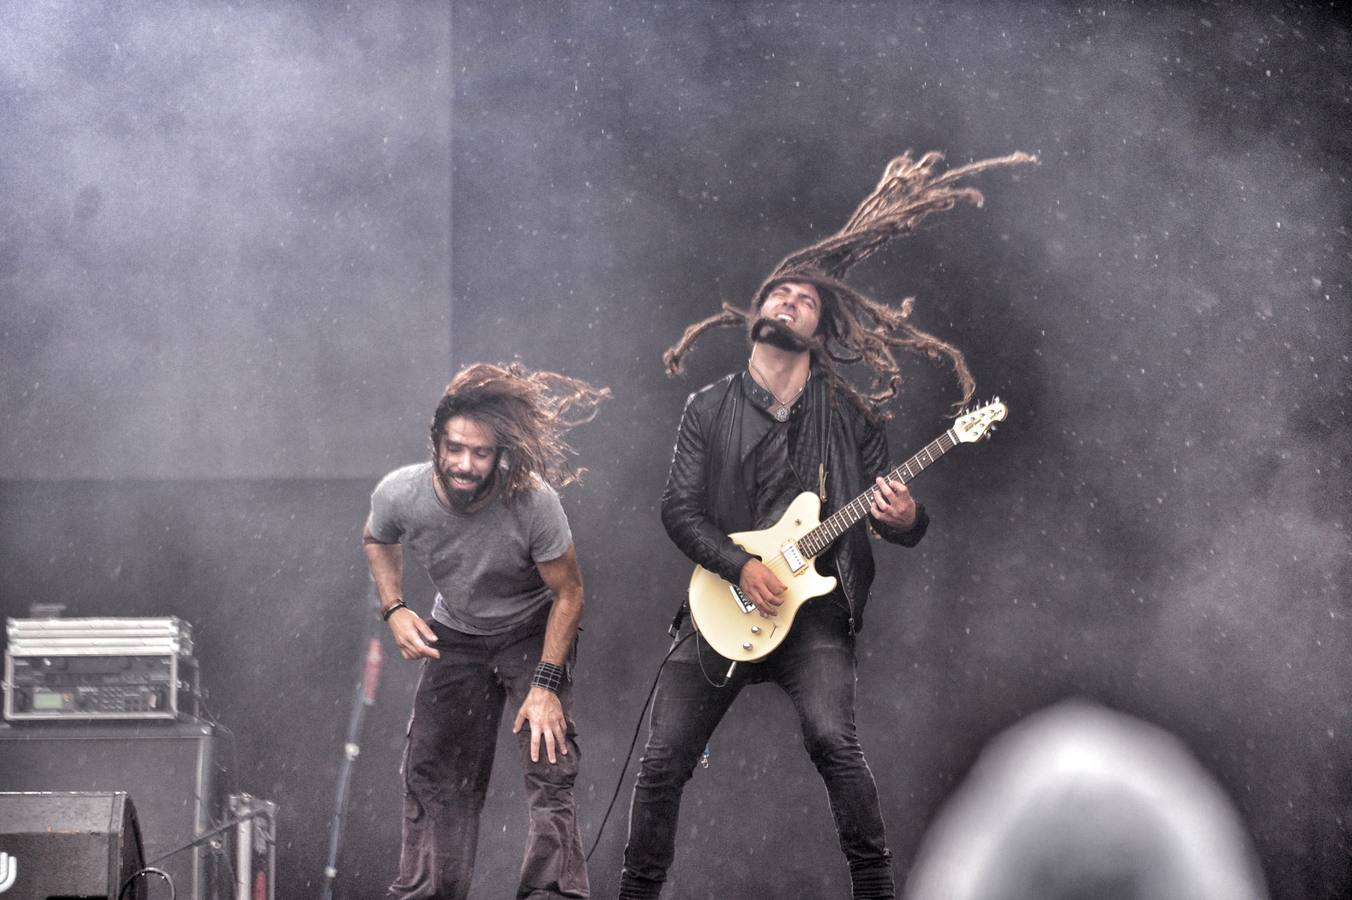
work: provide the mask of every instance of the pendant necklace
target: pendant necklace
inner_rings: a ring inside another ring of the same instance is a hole
[[[781,399],[768,385],[768,380],[750,358],[747,364],[753,377],[765,390],[771,394],[778,406],[772,414],[777,421],[782,423],[788,420],[791,406],[802,394],[811,378],[811,370],[801,387],[786,401]]]

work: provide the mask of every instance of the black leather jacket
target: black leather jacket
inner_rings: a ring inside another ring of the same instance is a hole
[[[727,534],[754,529],[750,505],[742,479],[742,460],[755,449],[756,428],[743,428],[743,416],[760,416],[746,405],[760,401],[763,407],[772,399],[743,370],[729,375],[690,395],[685,405],[661,506],[661,518],[670,538],[687,557],[734,584],[751,555],[729,539]],[[852,401],[831,387],[826,377],[812,377],[804,394],[806,416],[819,416],[818,423],[829,422],[825,442],[827,503],[821,518],[854,499],[890,468],[885,432],[869,421]],[[839,592],[848,608],[854,630],[858,632],[876,570],[867,532],[861,522],[848,530],[828,554],[840,583]],[[915,525],[904,533],[868,516],[869,525],[884,541],[913,547],[923,536],[930,521],[922,505]],[[814,461],[822,454],[815,446],[809,450]],[[814,462],[811,472],[814,482],[817,470]]]

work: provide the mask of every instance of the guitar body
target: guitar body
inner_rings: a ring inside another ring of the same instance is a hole
[[[806,492],[798,494],[776,524],[764,530],[731,534],[731,539],[770,567],[787,588],[777,616],[765,617],[744,599],[739,600],[740,590],[702,567],[697,567],[690,582],[689,603],[692,620],[697,630],[714,650],[727,659],[739,662],[755,661],[769,654],[786,638],[800,607],[807,601],[831,592],[837,584],[837,578],[819,575],[810,559],[803,559],[799,568],[791,550],[786,555],[785,546],[791,546],[819,524],[820,502],[816,494]]]
[[[803,492],[794,499],[778,522],[768,529],[733,534],[729,537],[768,566],[787,587],[777,616],[763,617],[738,588],[700,566],[695,569],[689,588],[689,606],[694,626],[715,651],[733,662],[751,662],[765,657],[784,641],[802,604],[834,590],[838,579],[817,573],[812,561],[848,530],[867,516],[876,488],[871,486],[820,523],[820,501],[814,493]],[[1009,409],[995,397],[988,405],[960,415],[952,427],[900,465],[885,474],[887,479],[904,485],[949,450],[961,443],[972,443],[989,436],[996,423],[1005,419]]]

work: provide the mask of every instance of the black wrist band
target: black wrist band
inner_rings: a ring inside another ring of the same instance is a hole
[[[537,666],[531,680],[532,686],[543,688],[557,694],[561,686],[564,676],[564,667],[547,662],[541,661]]]
[[[400,609],[409,609],[402,599],[379,612],[383,621],[387,622],[393,613]]]

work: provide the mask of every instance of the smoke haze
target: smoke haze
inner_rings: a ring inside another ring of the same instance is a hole
[[[1340,897],[1349,889],[1349,479],[1348,28],[1330,13],[1279,5],[1063,6],[957,3],[410,4],[339,9],[311,3],[95,4],[32,1],[0,7],[0,510],[0,601],[11,617],[38,599],[67,603],[71,615],[178,615],[194,624],[215,714],[238,734],[238,786],[280,804],[279,897],[317,891],[350,694],[370,621],[358,534],[370,489],[386,470],[426,455],[426,419],[455,368],[472,361],[520,360],[611,387],[615,398],[571,438],[589,475],[564,493],[589,591],[575,711],[584,754],[579,796],[588,847],[607,805],[690,568],[659,527],[656,508],[684,395],[745,361],[740,331],[707,334],[676,381],[661,374],[660,352],[724,301],[744,305],[781,256],[835,231],[900,151],[944,150],[949,166],[1023,149],[1042,164],[979,176],[986,206],[943,213],[851,274],[878,299],[917,298],[913,322],[965,351],[983,398],[999,393],[1012,415],[990,443],[959,447],[913,485],[935,523],[915,550],[875,545],[880,570],[860,647],[860,736],[877,778],[900,872],[986,742],[1028,713],[1080,696],[1172,732],[1233,801],[1255,844],[1273,897]],[[686,794],[672,893],[695,897],[838,896],[848,882],[826,803],[783,696],[755,689],[738,701]],[[400,752],[415,672],[392,659],[364,734],[340,883],[346,896],[378,896],[397,866]],[[474,896],[498,896],[514,883],[526,823],[511,741],[503,740],[481,844]],[[942,365],[910,358],[890,444],[898,460],[943,431],[959,388]],[[596,896],[615,892],[630,780],[591,864]],[[427,580],[410,572],[408,596],[430,607]]]

